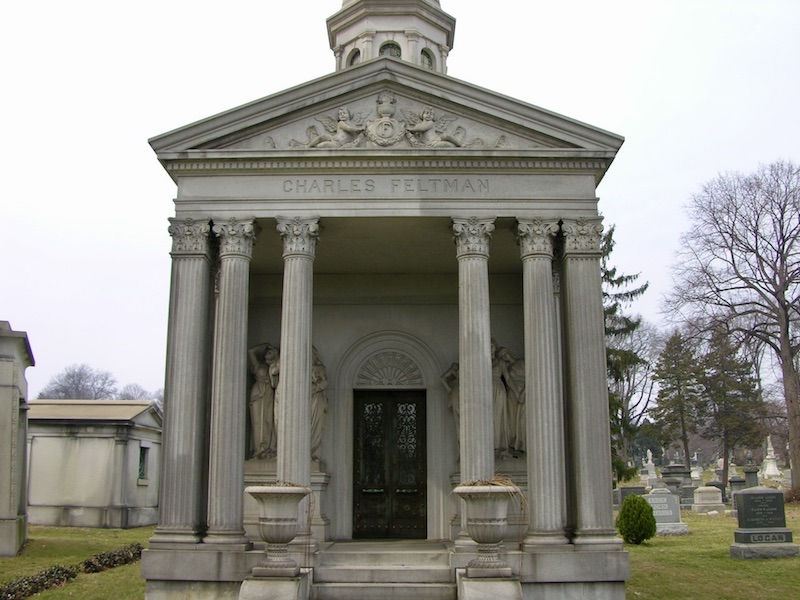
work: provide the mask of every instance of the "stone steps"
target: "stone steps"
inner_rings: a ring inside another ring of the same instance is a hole
[[[348,583],[315,583],[312,587],[311,600],[453,600],[457,600],[457,588],[455,583],[451,584],[395,583],[364,583],[360,584]]]
[[[312,600],[434,600],[456,600],[457,594],[454,570],[450,567],[449,553],[444,545],[414,542],[396,542],[378,545],[367,542],[345,542],[334,544],[320,553],[319,565],[314,569],[312,593]]]

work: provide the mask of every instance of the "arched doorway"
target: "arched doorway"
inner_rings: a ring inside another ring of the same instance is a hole
[[[425,342],[407,333],[394,331],[372,333],[357,341],[343,354],[336,376],[340,400],[337,423],[337,454],[349,463],[341,472],[337,482],[331,481],[331,490],[339,523],[334,528],[334,536],[339,539],[354,537],[421,537],[429,539],[444,539],[448,537],[451,499],[448,475],[453,467],[456,456],[455,433],[447,407],[447,399],[439,380],[442,362]],[[387,502],[394,503],[395,510],[372,507],[379,512],[387,509],[390,522],[383,535],[365,536],[362,527],[356,526],[354,517],[356,504],[364,501],[353,496],[356,485],[368,495],[382,486],[361,485],[378,479],[360,481],[362,465],[356,465],[356,455],[360,436],[369,435],[386,438],[386,430],[381,428],[395,428],[387,434],[391,440],[389,453],[375,459],[372,469],[380,468],[381,483],[394,484]],[[409,470],[389,472],[400,457],[406,463],[412,450],[408,445],[412,432],[414,437],[413,455],[422,462],[415,462],[413,485],[403,484],[412,481]],[[397,503],[405,496],[414,496],[418,504],[408,509],[424,522],[424,528],[419,523],[410,526],[402,518],[403,507]],[[357,413],[363,416],[369,405],[372,411],[381,410],[386,419],[373,419],[372,423],[357,423]]]

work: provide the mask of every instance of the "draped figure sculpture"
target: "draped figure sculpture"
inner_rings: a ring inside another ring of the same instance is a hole
[[[494,447],[497,454],[502,457],[510,456],[509,452],[511,432],[511,423],[508,412],[508,402],[509,390],[518,393],[512,380],[508,368],[508,363],[501,357],[494,339],[491,344],[492,370],[492,380],[494,416]]]
[[[440,376],[440,380],[447,392],[449,399],[448,408],[452,411],[455,424],[456,438],[460,446],[460,415],[459,392],[459,363],[452,363],[448,370]]]
[[[269,344],[261,344],[248,350],[250,368],[255,380],[251,389],[248,403],[251,421],[252,457],[258,459],[270,458],[275,456],[277,445],[274,408],[275,404],[275,382],[271,374],[271,363],[277,360],[278,350]]]
[[[319,460],[320,451],[324,424],[324,416],[327,411],[327,403],[326,390],[328,386],[328,382],[326,369],[319,357],[316,347],[312,347],[313,357],[311,371],[311,392],[312,396],[311,411],[311,456],[313,460]]]
[[[508,366],[511,385],[508,391],[509,414],[512,415],[511,410],[513,406],[513,414],[510,418],[510,446],[513,455],[517,455],[521,452],[525,452],[527,444],[526,425],[525,382],[525,364],[524,359],[516,359],[507,348],[503,348],[497,352]]]

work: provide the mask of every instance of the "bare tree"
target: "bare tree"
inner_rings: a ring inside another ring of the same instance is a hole
[[[798,371],[800,308],[800,167],[790,162],[778,161],[747,175],[736,173],[724,174],[705,184],[700,192],[692,197],[688,210],[693,225],[682,238],[683,246],[675,271],[676,286],[667,304],[680,317],[710,324],[726,321],[730,330],[760,341],[772,350],[780,370],[788,418],[790,455],[793,468],[793,485],[800,485],[800,411],[800,378]]]
[[[148,391],[138,384],[134,383],[127,384],[121,388],[116,397],[119,400],[155,400],[155,395]]]
[[[109,372],[96,370],[85,364],[76,364],[65,368],[62,372],[51,378],[48,384],[37,396],[41,399],[89,399],[94,400],[115,398],[116,392],[116,380]]]

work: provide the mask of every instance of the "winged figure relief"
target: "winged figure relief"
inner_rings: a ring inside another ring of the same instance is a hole
[[[331,148],[356,147],[363,144],[364,138],[363,134],[366,124],[366,119],[372,111],[368,110],[359,112],[353,115],[347,107],[341,107],[338,112],[338,120],[334,120],[327,116],[315,118],[323,125],[326,133],[320,134],[316,126],[312,125],[306,130],[308,141],[304,143],[291,139],[290,146],[295,147],[318,148]]]
[[[458,118],[446,115],[437,118],[434,109],[430,106],[425,106],[419,115],[411,110],[403,110],[407,125],[406,129],[409,142],[416,147],[475,147],[484,145],[479,138],[466,142],[466,130],[462,127],[456,127],[452,134],[448,133],[449,126]]]

